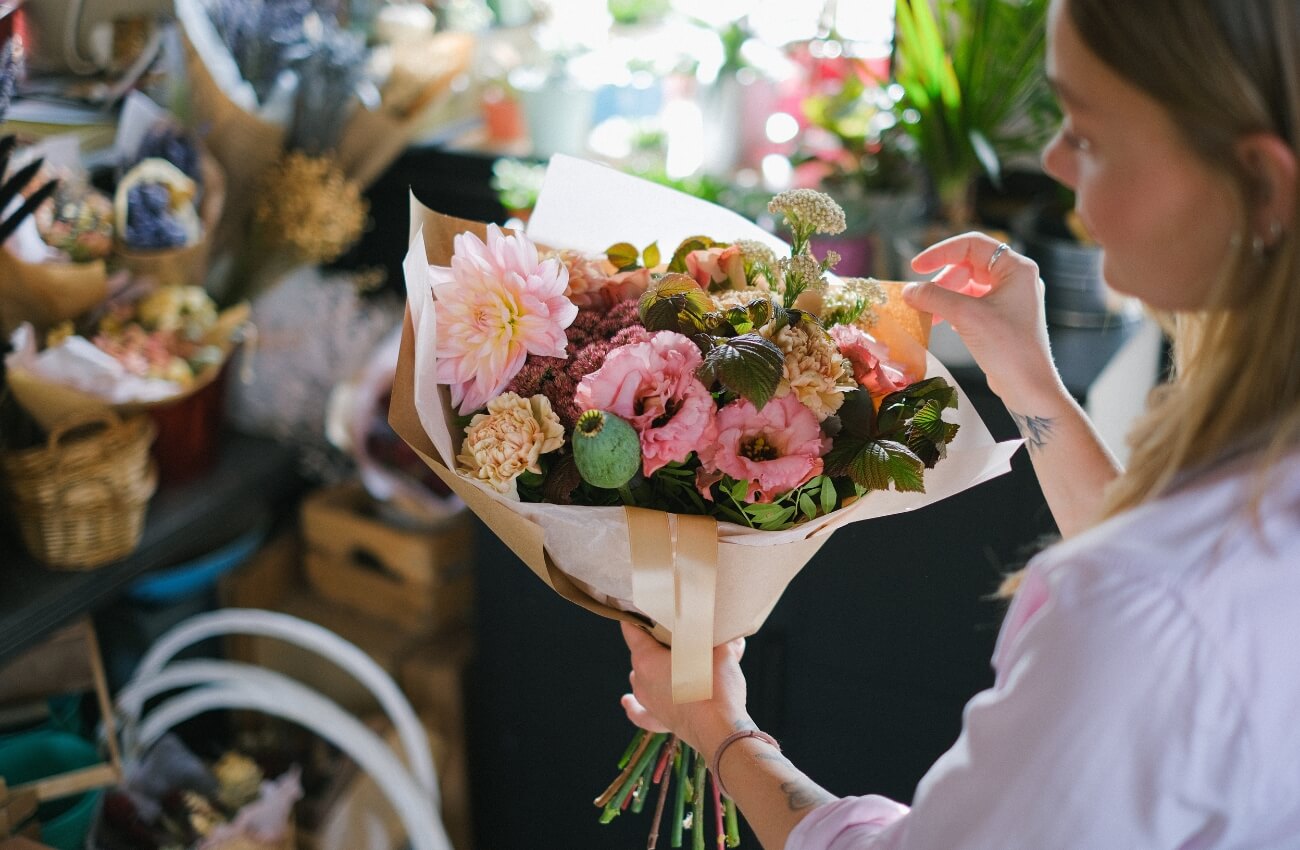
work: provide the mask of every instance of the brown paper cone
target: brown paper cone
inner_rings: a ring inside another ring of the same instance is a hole
[[[75,263],[54,262],[33,264],[22,261],[0,246],[0,331],[6,339],[22,322],[30,322],[40,334],[62,321],[76,318],[105,300],[108,294],[105,262]]]
[[[183,38],[190,84],[194,126],[203,136],[204,142],[223,171],[225,189],[224,212],[213,243],[215,251],[236,247],[256,201],[256,192],[267,171],[278,159],[285,143],[286,131],[243,110],[227,98],[213,79],[187,38]]]
[[[194,381],[183,391],[174,396],[153,402],[113,405],[98,396],[67,386],[51,383],[25,369],[12,367],[7,371],[7,380],[14,397],[23,409],[29,414],[47,431],[61,423],[77,417],[92,416],[110,410],[123,415],[173,404],[194,394],[216,379],[235,344],[234,336],[237,329],[247,321],[250,310],[248,304],[239,304],[222,312],[217,323],[209,333],[207,339],[221,348],[222,354],[220,361],[209,366],[195,376]]]
[[[201,238],[195,244],[174,249],[151,251],[138,251],[127,248],[119,239],[114,256],[117,264],[137,277],[152,277],[159,286],[174,285],[202,286],[207,276],[212,245],[221,223],[225,202],[225,177],[216,158],[204,151],[201,158],[204,189],[199,211],[202,228]]]
[[[468,33],[448,32],[434,36],[445,64],[426,86],[420,97],[399,114],[381,107],[376,112],[357,107],[342,133],[336,154],[337,161],[344,174],[364,189],[374,182],[404,150],[423,127],[425,116],[449,90],[451,83],[468,65],[473,53],[474,37]]]

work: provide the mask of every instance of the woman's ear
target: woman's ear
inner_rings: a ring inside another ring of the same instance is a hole
[[[1257,132],[1242,138],[1236,148],[1238,157],[1256,190],[1248,200],[1248,226],[1252,237],[1259,238],[1264,246],[1270,247],[1278,241],[1283,231],[1293,226],[1297,199],[1297,180],[1300,175],[1296,154],[1283,139],[1273,133]]]

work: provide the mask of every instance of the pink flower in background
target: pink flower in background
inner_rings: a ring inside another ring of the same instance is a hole
[[[805,483],[823,471],[822,455],[830,448],[831,440],[823,435],[817,417],[791,394],[770,400],[760,412],[748,400],[740,399],[718,410],[714,423],[714,430],[698,449],[703,471],[696,481],[706,498],[711,498],[706,484],[721,472],[738,481],[749,481],[746,502],[770,502],[778,496]]]
[[[843,356],[851,363],[855,380],[874,396],[883,396],[906,387],[909,382],[902,372],[887,362],[888,348],[857,326],[839,324],[830,328],[830,334]]]
[[[471,232],[456,235],[451,267],[430,267],[436,306],[436,380],[450,385],[452,401],[462,415],[473,412],[501,393],[522,367],[528,354],[565,358],[565,330],[573,321],[579,309],[566,298],[567,270],[557,259],[539,262],[536,246],[523,234],[505,235],[496,225],[489,225],[486,244]]]
[[[644,474],[650,475],[669,462],[683,460],[698,447],[712,423],[715,407],[711,392],[695,377],[695,371],[702,363],[702,356],[695,344],[683,335],[666,331],[653,334],[647,341],[629,344],[609,352],[601,368],[584,377],[578,385],[575,400],[581,409],[598,409],[614,413],[629,421],[640,435]]]
[[[700,287],[707,290],[711,284],[720,284],[726,282],[731,289],[743,289],[747,286],[744,268],[744,258],[741,250],[736,244],[723,247],[716,247],[689,252],[685,258],[687,271]]]

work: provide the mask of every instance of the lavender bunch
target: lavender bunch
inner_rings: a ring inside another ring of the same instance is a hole
[[[181,127],[168,121],[161,121],[149,130],[141,144],[136,161],[148,158],[159,158],[168,161],[193,180],[201,191],[202,181],[199,150],[194,135]]]
[[[352,96],[361,81],[366,57],[364,38],[359,34],[342,30],[335,19],[312,14],[304,20],[305,52],[292,66],[299,78],[293,126],[289,139],[290,146],[315,157],[335,147],[351,107]]]

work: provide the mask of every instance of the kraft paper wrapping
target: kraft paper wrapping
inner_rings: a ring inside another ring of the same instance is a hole
[[[754,633],[762,625],[790,581],[837,529],[849,523],[921,508],[1006,472],[1019,441],[996,444],[961,390],[955,420],[962,427],[945,460],[926,474],[927,493],[875,492],[825,517],[785,531],[768,532],[715,522],[713,593],[698,588],[701,578],[694,566],[709,559],[692,544],[683,551],[682,528],[700,519],[660,514],[656,530],[621,507],[570,506],[517,502],[450,470],[445,461],[454,458],[461,438],[447,388],[434,382],[435,307],[428,276],[428,265],[449,265],[455,234],[468,231],[484,236],[485,225],[443,216],[422,206],[412,196],[411,247],[404,264],[409,295],[390,411],[390,424],[534,573],[564,598],[603,616],[642,624],[664,643],[676,644],[679,630],[712,619],[712,638],[689,646],[689,662],[674,652],[674,698],[698,698],[711,692],[711,646]],[[551,208],[557,212],[570,202],[587,210],[603,198],[618,209],[606,213],[616,219],[640,208],[622,205],[622,194],[565,193],[563,184],[552,189]],[[672,216],[674,229],[688,228],[693,199],[679,196],[668,211],[661,205],[649,212]],[[720,233],[701,228],[686,231],[726,238],[750,238],[750,233]],[[677,548],[665,544],[664,523],[677,524]],[[938,361],[927,355],[928,374],[952,378]]]
[[[27,263],[0,246],[0,330],[6,339],[21,323],[29,322],[41,333],[62,321],[76,318],[104,301],[108,295],[107,273],[104,261],[84,263],[59,262]]]
[[[110,410],[119,414],[128,414],[172,404],[189,397],[217,378],[235,344],[238,329],[248,321],[250,310],[248,304],[239,304],[223,311],[206,337],[207,341],[218,346],[223,351],[220,361],[207,367],[197,374],[191,384],[176,394],[157,401],[113,404],[90,392],[53,382],[25,367],[11,355],[6,359],[7,381],[16,401],[47,431],[65,422],[88,417]]]
[[[286,129],[261,119],[238,106],[227,97],[212,77],[182,28],[191,93],[192,122],[203,134],[203,140],[224,173],[225,198],[223,214],[213,242],[218,252],[237,244],[254,207],[258,188],[268,170],[280,157],[286,138]]]
[[[425,119],[449,90],[453,79],[467,68],[472,57],[475,41],[471,34],[456,32],[446,32],[436,35],[430,49],[443,63],[431,77],[418,99],[402,112],[398,113],[382,105],[373,111],[357,107],[342,132],[335,155],[337,163],[346,176],[360,185],[363,189],[371,185],[405,149],[424,127]]]
[[[119,241],[115,253],[117,264],[131,272],[134,277],[151,277],[160,285],[183,285],[202,286],[205,282],[212,245],[221,223],[225,202],[225,179],[219,162],[204,150],[200,162],[204,187],[199,209],[202,231],[200,238],[195,244],[172,249],[148,251],[131,250]]]

